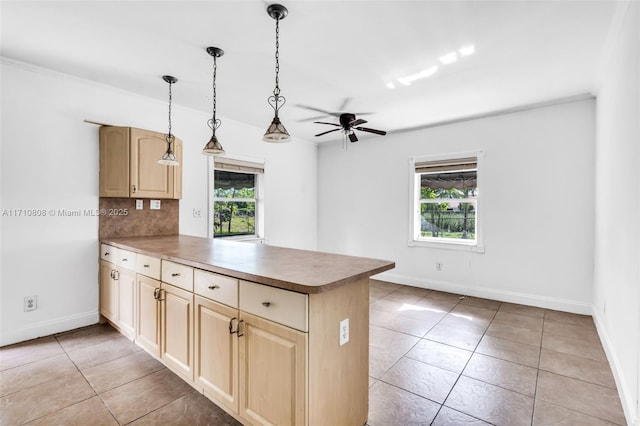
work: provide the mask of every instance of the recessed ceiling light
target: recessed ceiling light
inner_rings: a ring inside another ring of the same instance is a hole
[[[442,63],[445,64],[450,64],[457,61],[458,57],[456,52],[451,52],[446,55],[442,56],[439,58]]]
[[[419,73],[396,79],[404,85],[408,86],[414,81],[425,78],[429,77],[437,72],[439,66],[433,66],[420,72]]]
[[[475,47],[474,45],[471,45],[460,48],[458,51],[462,56],[467,56],[472,54],[475,53]]]

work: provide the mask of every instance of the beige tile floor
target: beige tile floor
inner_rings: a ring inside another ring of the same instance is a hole
[[[590,317],[469,297],[403,286],[372,280],[371,289],[370,366],[370,425],[579,425],[626,425],[611,372]],[[238,423],[151,357],[107,325],[100,325],[0,348],[0,425],[116,425],[120,424],[179,425],[234,425]]]

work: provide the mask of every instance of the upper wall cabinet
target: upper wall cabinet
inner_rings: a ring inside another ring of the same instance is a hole
[[[176,138],[173,148],[180,166],[170,166],[158,164],[158,160],[167,149],[167,143],[164,138],[164,134],[135,128],[123,127],[101,126],[100,131],[100,197],[180,199],[182,194],[182,141]]]

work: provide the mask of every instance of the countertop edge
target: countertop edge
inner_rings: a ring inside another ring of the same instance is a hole
[[[191,260],[154,251],[145,250],[122,243],[108,238],[100,239],[100,243],[110,245],[114,247],[149,256],[186,265],[206,271],[228,276],[238,279],[257,283],[274,287],[293,291],[305,294],[319,294],[342,286],[355,281],[395,268],[395,262],[374,259],[389,263],[372,269],[321,285],[310,286],[244,272],[232,269]],[[343,255],[346,257],[355,257],[353,256]]]

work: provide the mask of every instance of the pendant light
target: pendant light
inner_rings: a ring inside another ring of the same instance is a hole
[[[203,149],[202,154],[211,156],[216,155],[223,155],[226,153],[218,140],[215,133],[217,128],[220,126],[221,122],[219,119],[216,119],[216,83],[217,65],[216,58],[220,57],[224,54],[223,50],[216,47],[207,47],[207,53],[213,57],[213,111],[212,118],[208,120],[207,124],[212,129],[212,135],[210,139]]]
[[[173,151],[172,146],[175,140],[175,136],[171,132],[171,116],[172,94],[172,85],[178,81],[176,77],[166,75],[162,77],[165,82],[169,83],[169,95],[168,134],[164,135],[168,146],[166,151],[158,161],[159,165],[160,164],[171,166],[178,166],[179,164]]]
[[[280,95],[279,80],[279,22],[287,16],[288,12],[287,8],[279,4],[268,5],[267,12],[272,18],[276,20],[276,30],[275,73],[275,87],[273,93],[267,100],[276,113],[271,124],[264,135],[263,140],[267,142],[288,142],[291,138],[285,127],[280,121],[278,114],[279,110],[285,103],[286,99]]]

